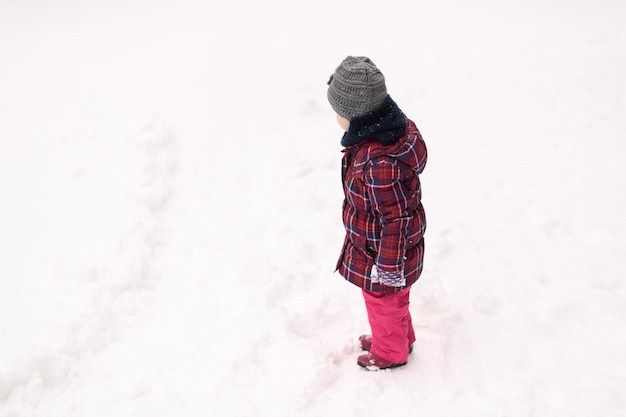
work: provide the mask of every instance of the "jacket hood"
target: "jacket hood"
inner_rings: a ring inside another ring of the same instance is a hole
[[[354,165],[356,169],[362,170],[368,162],[374,158],[382,156],[388,156],[393,158],[412,168],[416,174],[421,174],[425,167],[427,158],[427,149],[422,137],[414,122],[410,119],[406,119],[405,126],[405,134],[392,145],[384,145],[373,139],[366,140],[360,144],[353,146],[359,155]]]

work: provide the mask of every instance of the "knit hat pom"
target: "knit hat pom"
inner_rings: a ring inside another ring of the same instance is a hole
[[[331,106],[336,113],[348,120],[373,111],[383,103],[387,96],[385,81],[383,74],[369,58],[349,56],[341,62],[328,82],[329,87],[327,95]]]

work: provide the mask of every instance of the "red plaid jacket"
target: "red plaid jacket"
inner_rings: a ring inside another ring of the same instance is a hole
[[[425,144],[418,129],[411,120],[407,120],[406,133],[395,144],[384,146],[373,140],[367,140],[357,145],[345,147],[342,162],[342,173],[345,198],[343,204],[343,219],[346,235],[341,255],[337,264],[337,269],[341,275],[354,284],[366,290],[377,292],[394,292],[412,285],[419,277],[423,268],[424,240],[426,221],[424,209],[421,203],[421,190],[419,176],[426,164],[427,152]],[[370,276],[374,264],[379,271],[403,273],[406,280],[405,287],[391,287],[371,281]]]

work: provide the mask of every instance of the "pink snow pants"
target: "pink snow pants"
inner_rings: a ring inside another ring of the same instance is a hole
[[[416,341],[409,308],[410,287],[401,291],[393,293],[381,293],[362,290],[364,298],[372,333],[372,342],[371,353],[380,358],[395,364],[401,364],[407,362],[410,346]]]

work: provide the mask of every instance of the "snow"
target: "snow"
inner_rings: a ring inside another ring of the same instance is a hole
[[[626,117],[626,4],[618,1],[430,2],[321,1],[304,4],[279,0],[212,4],[198,1],[144,0],[99,2],[0,1],[0,341],[0,417],[195,416],[548,416],[553,417],[626,416],[626,220]],[[339,128],[325,97],[327,78],[346,55],[367,55],[384,71],[390,94],[422,131],[430,151],[422,182],[428,223],[425,271],[413,290],[411,309],[418,339],[407,367],[370,373],[356,366],[357,335],[369,331],[360,292],[333,272],[342,242]]]

